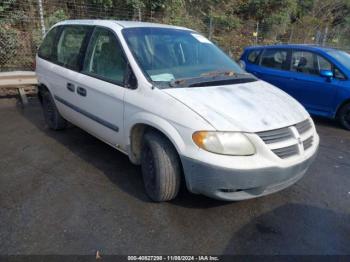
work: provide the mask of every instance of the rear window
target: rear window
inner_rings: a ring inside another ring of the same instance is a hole
[[[261,52],[261,50],[253,50],[249,52],[247,59],[250,63],[257,64],[259,59],[258,59]]]
[[[54,27],[54,28],[50,30],[47,34],[40,47],[38,53],[39,57],[52,61],[54,60],[54,47],[55,41],[57,34],[59,31],[60,27]]]
[[[288,65],[287,61],[288,51],[285,49],[266,49],[262,55],[261,64],[263,66],[275,69],[284,70],[288,70]]]
[[[80,60],[83,54],[83,46],[84,40],[91,28],[88,26],[67,26],[63,28],[63,29],[57,44],[57,63],[66,67],[74,70],[78,70]]]

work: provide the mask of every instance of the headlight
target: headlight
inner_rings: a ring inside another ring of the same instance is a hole
[[[228,155],[237,155],[242,156],[247,155],[251,155],[255,154],[255,147],[245,135],[241,133],[237,132],[217,132],[203,131],[200,131],[193,133],[192,138],[196,145],[201,148],[207,151],[214,153]]]

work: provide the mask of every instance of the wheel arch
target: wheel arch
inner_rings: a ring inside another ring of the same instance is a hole
[[[346,99],[339,104],[336,110],[335,114],[335,118],[338,118],[340,110],[345,106],[345,105],[350,104],[350,98],[348,98]]]
[[[182,151],[185,149],[185,144],[179,133],[174,126],[173,126],[167,121],[157,116],[151,115],[146,113],[142,113],[142,117],[136,119],[128,124],[126,129],[126,133],[128,136],[128,154],[131,162],[135,164],[140,164],[140,158],[142,146],[143,135],[148,131],[152,130],[159,133],[169,140],[174,147],[180,157]]]

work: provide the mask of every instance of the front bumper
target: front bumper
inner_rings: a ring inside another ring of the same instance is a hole
[[[316,156],[317,148],[313,155],[299,163],[286,167],[280,167],[276,166],[272,167],[245,169],[225,168],[205,163],[186,157],[181,157],[188,189],[193,193],[202,194],[216,199],[232,201],[241,200],[259,197],[279,191],[290,186],[299,180],[304,175]]]

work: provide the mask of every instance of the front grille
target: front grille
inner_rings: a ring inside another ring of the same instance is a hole
[[[313,136],[310,137],[303,141],[303,146],[305,151],[306,150],[308,149],[312,146],[313,142]]]
[[[284,159],[298,155],[300,152],[298,142],[302,138],[302,145],[305,151],[313,146],[313,137],[309,131],[312,130],[312,122],[308,119],[291,126],[287,127],[268,131],[258,132],[257,134],[264,142],[268,146],[272,152],[280,158]]]
[[[293,146],[282,147],[284,148],[273,149],[272,151],[278,156],[283,159],[293,156],[298,154],[299,150],[297,145],[291,145]]]
[[[269,131],[259,132],[258,134],[261,139],[267,144],[277,143],[278,142],[286,140],[290,138],[293,138],[293,135],[290,129],[287,127],[288,128],[283,128]]]
[[[302,134],[308,131],[312,128],[312,126],[309,119],[308,119],[306,120],[305,120],[295,125],[296,129],[298,130],[299,134]]]

